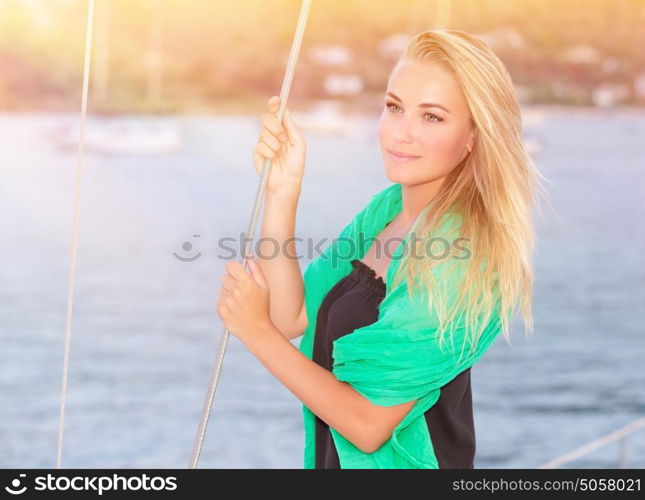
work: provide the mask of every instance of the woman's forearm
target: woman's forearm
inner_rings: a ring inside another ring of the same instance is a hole
[[[261,240],[257,248],[258,254],[256,258],[268,283],[271,297],[270,304],[270,313],[271,319],[275,326],[284,333],[293,330],[304,304],[304,289],[302,273],[297,257],[296,245],[294,240],[297,208],[300,191],[299,187],[292,190],[278,194],[265,194],[264,211],[262,223]]]
[[[337,379],[334,374],[308,358],[284,337],[279,331],[269,326],[265,334],[255,336],[246,346],[270,372],[315,414],[360,449],[365,452],[372,453],[373,433],[368,426],[368,407],[371,403],[350,385]]]

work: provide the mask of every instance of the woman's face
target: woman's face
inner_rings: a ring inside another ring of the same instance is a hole
[[[471,148],[474,134],[470,120],[470,113],[464,96],[454,76],[434,63],[399,61],[392,71],[384,99],[384,107],[379,123],[379,141],[387,176],[392,182],[410,185],[420,184],[441,179],[450,173],[469,152],[467,148]],[[401,161],[391,155],[390,150],[416,156],[410,161]],[[429,102],[434,106],[421,106]]]

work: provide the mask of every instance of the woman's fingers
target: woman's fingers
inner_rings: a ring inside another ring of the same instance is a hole
[[[280,99],[278,96],[273,96],[269,101],[269,109],[274,113],[267,117],[267,122],[271,124],[270,130],[277,136],[279,136],[278,127],[281,127],[281,133],[285,134],[284,138],[289,140],[290,143],[294,145],[299,145],[303,143],[302,137],[295,123],[293,122],[289,108],[285,108],[282,124],[280,124],[275,116],[275,112],[278,110]]]
[[[289,142],[293,145],[300,145],[304,142],[299,130],[293,121],[290,113],[289,108],[285,109],[284,119],[283,119],[285,130],[286,130]]]
[[[274,96],[269,99],[269,112],[262,115],[262,122],[265,128],[275,137],[279,140],[282,135],[285,141],[287,138],[292,145],[300,145],[304,142],[299,130],[293,120],[289,109],[285,107],[285,111],[282,124],[278,122],[275,113],[278,109],[280,100],[278,96]]]
[[[231,275],[227,274],[224,274],[222,278],[222,288],[225,292],[230,293],[234,287],[237,281],[233,279]]]
[[[276,152],[272,149],[264,142],[260,142],[257,146],[257,152],[263,156],[265,158],[267,158],[273,160],[276,156]]]
[[[258,142],[253,150],[253,157],[255,169],[258,175],[261,175],[264,161],[268,159],[274,162],[276,153],[263,142]]]
[[[278,111],[280,103],[280,99],[279,96],[272,96],[268,101],[270,112],[271,110],[274,114]]]
[[[232,280],[237,282],[244,281],[248,279],[248,274],[244,268],[241,262],[233,261],[228,263],[225,267]]]
[[[277,153],[280,149],[282,143],[272,134],[266,129],[263,129],[260,135],[260,140],[266,143],[273,151]]]
[[[277,96],[272,96],[268,102],[268,112],[262,114],[261,119],[263,126],[257,143],[253,150],[253,158],[256,171],[260,176],[264,160],[268,160],[275,162],[276,158],[280,158],[284,155],[298,151],[291,149],[295,146],[304,149],[306,147],[304,139],[298,128],[292,119],[289,109],[285,107],[285,110],[282,123],[279,123],[275,115],[280,105],[280,98]]]
[[[261,118],[263,124],[265,128],[269,130],[277,139],[281,134],[285,134],[286,132],[285,128],[279,123],[273,113],[264,113]]]

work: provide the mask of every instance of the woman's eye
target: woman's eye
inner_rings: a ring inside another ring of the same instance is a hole
[[[439,122],[444,120],[443,119],[431,113],[427,113],[423,116],[429,116],[433,118],[425,121],[435,122]],[[392,110],[393,107],[398,108],[397,104],[391,103],[387,103],[386,106],[388,109]]]

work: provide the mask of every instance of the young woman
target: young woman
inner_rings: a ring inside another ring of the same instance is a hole
[[[533,278],[531,259],[534,241],[531,210],[539,177],[522,143],[520,108],[510,76],[502,63],[483,41],[457,30],[433,30],[414,36],[390,73],[379,124],[379,142],[387,177],[394,183],[374,196],[336,240],[301,273],[294,244],[295,218],[305,163],[306,143],[287,110],[282,125],[274,117],[280,101],[274,95],[262,120],[264,126],[253,154],[258,175],[265,157],[272,160],[265,201],[260,253],[249,261],[249,274],[238,261],[229,263],[215,307],[226,327],[302,402],[305,427],[304,468],[473,468],[475,441],[469,372],[502,330],[508,341],[508,323],[519,305],[527,332],[532,330],[531,302]],[[298,349],[288,341],[303,335]]]

